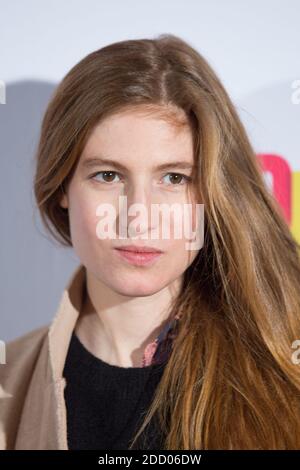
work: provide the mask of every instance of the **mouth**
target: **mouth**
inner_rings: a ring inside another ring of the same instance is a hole
[[[153,263],[157,259],[162,256],[163,252],[160,250],[154,248],[148,247],[127,246],[125,247],[115,248],[115,250],[122,259],[134,265],[141,266]]]

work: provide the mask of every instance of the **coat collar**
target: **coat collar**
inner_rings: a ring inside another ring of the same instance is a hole
[[[48,335],[49,349],[49,356],[51,371],[51,380],[56,381],[62,378],[65,361],[70,341],[76,322],[81,311],[86,280],[86,270],[85,266],[81,264],[77,268],[71,277],[64,291],[56,314],[49,329]]]
[[[81,310],[82,297],[86,272],[84,265],[79,265],[71,277],[63,292],[57,312],[48,330],[34,368],[21,415],[15,442],[15,450],[67,450],[67,420],[64,393],[66,381],[62,374],[70,339],[77,319]]]

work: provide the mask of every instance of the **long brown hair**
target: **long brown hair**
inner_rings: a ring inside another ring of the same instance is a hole
[[[43,221],[52,234],[66,246],[72,245],[69,228],[68,211],[59,205],[62,192],[70,180],[89,134],[100,120],[129,106],[167,110],[169,105],[183,111],[191,124],[195,141],[195,157],[198,165],[196,178],[199,197],[205,208],[205,231],[204,246],[185,273],[182,290],[173,307],[180,316],[178,330],[169,359],[147,415],[136,436],[140,435],[154,415],[158,417],[164,439],[162,449],[300,449],[300,367],[292,362],[292,343],[300,337],[300,271],[299,246],[293,237],[278,204],[266,187],[261,167],[230,98],[207,61],[188,43],[173,35],[165,34],[153,39],[128,40],[112,44],[90,53],[70,70],[54,92],[43,119],[37,155],[37,165],[34,186],[36,199]]]

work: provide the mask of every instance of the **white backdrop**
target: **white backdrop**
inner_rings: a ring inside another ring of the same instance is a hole
[[[8,2],[0,0],[1,25],[0,30],[0,78],[6,86],[6,104],[0,104],[1,243],[0,288],[1,307],[0,339],[9,340],[50,321],[56,309],[64,286],[78,262],[72,250],[61,248],[49,240],[35,211],[32,184],[34,165],[33,157],[42,115],[52,90],[74,64],[92,51],[115,41],[134,38],[153,37],[162,33],[176,34],[186,40],[208,59],[228,91],[242,118],[257,152],[281,154],[288,162],[295,178],[300,176],[300,104],[291,100],[292,84],[300,78],[300,0],[259,0],[238,1],[154,0],[150,2],[134,0],[104,1],[54,0],[47,2],[33,0]],[[297,232],[295,201],[299,194],[293,188],[293,207],[294,227]]]

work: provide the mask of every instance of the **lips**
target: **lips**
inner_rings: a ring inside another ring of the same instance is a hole
[[[118,250],[130,252],[139,253],[162,253],[162,251],[152,247],[140,246],[130,245],[126,245],[128,246],[119,247],[115,248]]]
[[[146,247],[126,246],[128,247],[117,248],[116,250],[122,259],[131,264],[136,266],[140,266],[147,265],[153,263],[162,255],[162,251],[150,247]]]

